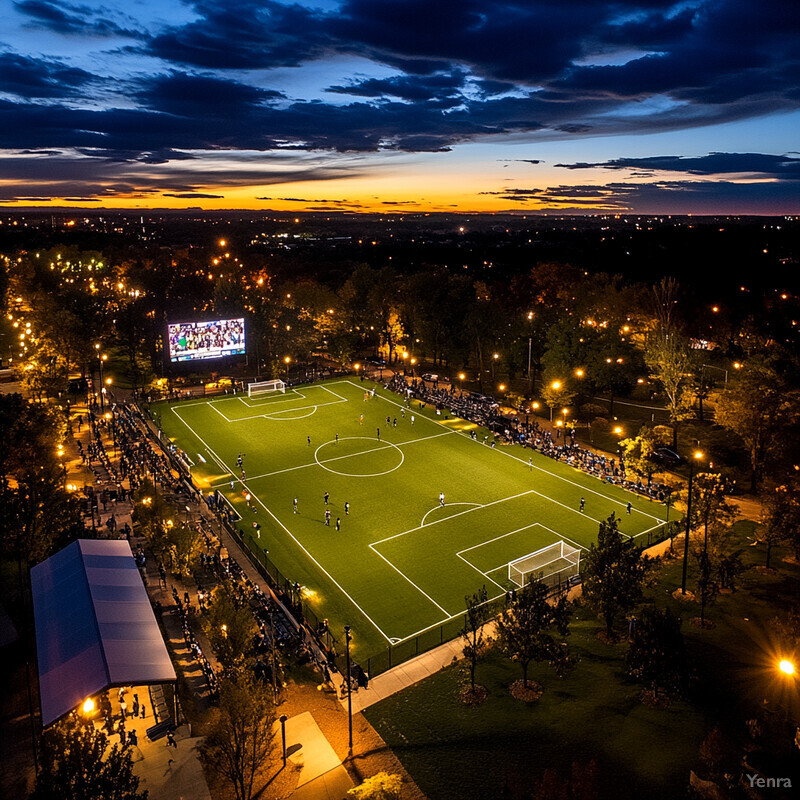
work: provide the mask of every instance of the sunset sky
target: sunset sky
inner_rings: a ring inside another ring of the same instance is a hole
[[[5,207],[224,208],[365,211],[474,211],[800,214],[800,3],[795,0],[618,0],[308,0],[296,3],[271,0],[88,0],[74,3],[45,0],[0,0],[0,204]]]

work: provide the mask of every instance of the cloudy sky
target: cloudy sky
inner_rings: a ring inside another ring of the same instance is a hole
[[[304,0],[295,3],[276,0],[0,0],[0,205],[9,206],[169,207],[372,210],[695,213],[800,213],[800,2],[796,0],[617,0]]]

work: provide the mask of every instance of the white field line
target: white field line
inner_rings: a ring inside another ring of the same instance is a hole
[[[421,521],[420,527],[425,527],[425,521],[429,515],[438,509],[444,507],[440,504],[438,504],[426,512]],[[468,505],[473,507],[482,505],[478,503],[463,502],[447,503],[446,505],[447,507]]]
[[[337,456],[329,459],[322,459],[319,463],[316,461],[309,463],[290,467],[266,473],[261,474],[248,478],[248,482],[288,472],[307,468],[331,462],[355,457],[381,450],[390,449],[393,447],[399,447],[430,439],[441,437],[456,432],[454,431],[448,431],[444,433],[434,434],[428,437],[422,437],[397,443],[392,443],[387,441],[384,445],[366,450],[341,456]]]
[[[457,555],[476,569],[479,569],[470,563],[462,554],[481,547],[485,545],[498,540],[530,528],[537,527],[541,528],[549,532],[558,539],[562,539],[568,541],[582,550],[587,550],[587,549],[559,533],[540,523],[532,523],[531,525],[525,526],[468,548],[466,548],[456,553]],[[489,573],[495,572],[507,566],[511,562],[507,562],[482,573],[488,577]]]
[[[370,547],[401,537],[418,530],[422,530],[423,526],[418,526],[371,543]],[[532,493],[532,490],[528,490],[519,494],[499,499],[482,505],[480,508],[485,508],[515,499],[526,495]],[[436,524],[440,524],[458,517],[475,511],[477,509],[471,508],[464,511],[458,512],[449,516],[433,522],[424,527],[429,528]]]
[[[283,393],[283,399],[277,400],[272,400],[269,395],[263,398],[264,402],[259,402],[248,396],[246,399],[240,395],[236,398],[247,407],[251,409],[255,408],[259,408],[263,406],[276,405],[292,401],[298,397],[302,399],[307,399],[305,394],[295,389],[290,389],[289,392]],[[288,398],[288,394],[294,395]]]
[[[234,475],[234,474],[207,444],[203,438],[186,422],[178,412],[178,408],[174,407],[170,407],[170,409],[175,415],[205,447],[214,462],[222,469],[224,474]],[[228,483],[225,481],[218,484]]]
[[[544,527],[537,523],[533,523],[522,527],[482,542],[478,544],[461,550],[457,552],[457,556],[472,550],[480,548],[488,544],[514,534],[533,527]]]
[[[286,409],[262,415],[263,418],[273,421],[295,421],[307,418],[316,413],[318,406],[314,405],[315,406],[307,407],[300,409]],[[301,416],[285,417],[280,417],[281,414],[290,414],[296,411],[310,409],[309,411]]]
[[[457,557],[461,559],[465,564],[475,571],[482,575],[485,579],[489,581],[499,588],[505,591],[505,587],[495,581],[493,578],[489,577],[489,574],[479,569],[467,559],[463,557],[460,553],[456,553]]]
[[[624,502],[616,499],[606,494],[602,493],[557,474],[535,464],[532,464],[533,468],[548,475],[573,485],[584,491],[598,495],[611,502],[623,506],[627,506]],[[513,459],[528,467],[532,466],[529,463],[503,448],[495,448],[495,451]],[[659,525],[665,521],[660,518],[634,507],[634,511],[657,521]],[[447,427],[443,422],[423,416],[422,418],[434,423],[443,427]],[[381,398],[388,402],[399,407],[405,407],[387,398]],[[339,382],[350,384],[357,387],[353,382],[348,380]],[[477,440],[469,439],[477,444],[482,446],[482,443]]]
[[[385,639],[389,644],[391,640],[383,631],[350,595],[290,531],[261,500],[256,494],[252,494],[252,498],[261,506],[297,545],[317,567],[350,601]],[[203,444],[211,455],[220,463],[224,463],[214,451],[180,416],[176,414]],[[243,488],[247,488],[246,484],[238,478],[234,478]]]
[[[420,593],[441,611],[444,613],[446,618],[450,618],[450,613],[440,605],[397,567],[389,560],[376,550],[370,545],[370,548],[410,584]]]

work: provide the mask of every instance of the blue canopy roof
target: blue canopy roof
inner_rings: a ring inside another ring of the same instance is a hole
[[[175,673],[129,544],[124,540],[77,540],[31,570],[42,718],[45,727],[77,707],[88,697],[111,686],[155,684],[176,681]]]

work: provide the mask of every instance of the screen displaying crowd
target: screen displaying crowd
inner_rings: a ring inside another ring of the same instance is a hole
[[[237,319],[179,323],[168,325],[169,348],[170,360],[174,362],[209,359],[245,353],[244,318]]]

